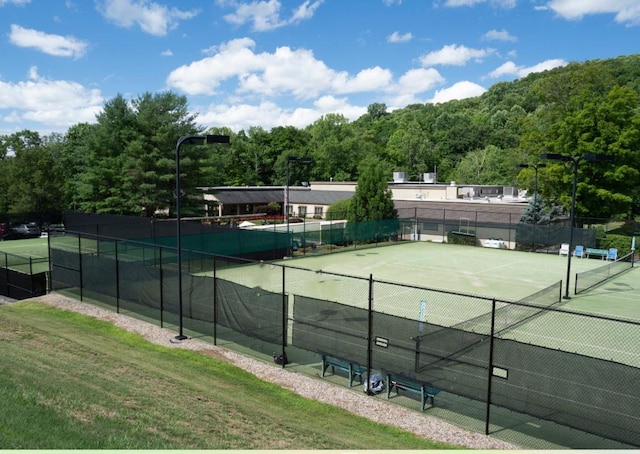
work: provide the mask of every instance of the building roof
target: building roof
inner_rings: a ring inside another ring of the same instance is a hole
[[[285,187],[270,186],[268,187],[215,187],[201,188],[205,193],[211,195],[216,200],[223,204],[267,204],[270,202],[284,202],[284,197]],[[342,191],[322,190],[314,191],[307,187],[289,187],[289,198],[291,204],[330,205],[336,201],[350,198],[354,193],[350,191]]]
[[[289,195],[290,203],[297,204],[331,205],[331,204],[340,200],[351,198],[355,192],[345,191],[321,190],[317,191],[311,190],[308,188],[295,188],[290,188]]]
[[[394,206],[398,211],[399,217],[404,218],[415,216],[426,218],[441,218],[445,210],[447,220],[455,220],[466,219],[482,221],[499,222],[505,222],[510,223],[522,216],[528,205],[527,203],[510,203],[493,200],[489,202],[483,201],[468,201],[457,199],[456,200],[440,201],[408,201],[398,200],[394,201]]]
[[[213,195],[214,199],[223,204],[267,204],[270,202],[282,202],[284,198],[284,192],[282,188],[278,189],[273,187],[232,187],[228,188],[203,188],[207,194]]]

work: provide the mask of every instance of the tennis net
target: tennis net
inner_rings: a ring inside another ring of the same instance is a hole
[[[600,284],[609,280],[633,267],[633,253],[630,253],[615,261],[610,262],[603,266],[591,270],[576,274],[574,293],[577,294],[591,289]]]

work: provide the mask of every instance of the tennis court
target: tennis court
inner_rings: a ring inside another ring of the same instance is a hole
[[[576,274],[606,266],[607,262],[597,259],[571,258],[570,299],[559,298],[566,290],[567,256],[421,242],[413,242],[284,261],[278,263],[286,266],[286,293],[331,301],[367,309],[370,274],[374,279],[373,307],[375,311],[447,327],[459,326],[476,331],[490,330],[491,299],[529,302],[527,297],[549,286],[553,307],[585,314],[583,318],[560,311],[538,310],[534,307],[522,307],[498,302],[499,322],[508,328],[501,337],[609,360],[614,359],[640,368],[640,354],[628,346],[640,344],[636,329],[620,330],[619,322],[611,322],[590,316],[621,318],[640,322],[639,290],[636,284],[639,271],[633,268],[587,291],[574,296],[573,289]],[[249,287],[278,293],[282,288],[282,269],[278,266],[257,264],[217,271],[217,277]],[[290,309],[294,304],[294,298],[289,298]]]
[[[0,242],[0,266],[7,266],[12,269],[24,273],[41,273],[49,270],[47,238],[35,238],[33,239],[25,239],[6,241]]]
[[[486,296],[517,300],[552,284],[566,277],[567,257],[555,255],[426,242],[409,242],[387,247],[380,247],[346,252],[335,255],[308,257],[295,261],[295,266],[344,274],[367,277],[372,273],[375,279],[417,285],[424,287],[452,290]],[[602,261],[571,258],[571,274],[596,268],[602,265]]]
[[[40,258],[44,258],[48,257],[47,238],[34,238],[32,239],[23,239],[7,241],[0,241],[0,252],[5,252],[11,254],[19,255],[27,257]]]
[[[375,280],[464,293],[486,297],[517,301],[566,278],[567,266],[567,257],[554,255],[424,242],[412,242],[389,246],[342,252],[338,254],[311,256],[293,260],[284,260],[276,263],[316,271],[315,276],[309,273],[287,271],[287,291],[305,294],[317,293],[321,287],[323,296],[328,300],[361,306],[353,297],[353,291],[346,291],[341,282],[357,277],[366,280],[371,274]],[[225,273],[237,282],[250,287],[258,286],[270,290],[278,291],[280,282],[272,277],[273,267],[256,265],[242,268],[242,273],[232,270],[219,270],[217,276],[225,279]],[[600,260],[571,258],[571,296],[575,274],[598,268],[606,263]],[[398,309],[403,298],[396,292],[385,304],[383,295],[375,295],[377,309],[387,305]],[[368,288],[365,282],[361,287]],[[602,310],[606,312],[607,307],[603,306]],[[407,299],[407,305],[413,300]]]

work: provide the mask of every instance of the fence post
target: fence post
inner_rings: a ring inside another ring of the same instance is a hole
[[[213,263],[213,326],[213,344],[217,346],[217,328],[218,310],[217,287],[217,258],[214,254]]]
[[[119,280],[119,269],[118,246],[118,241],[114,240],[115,265],[116,271],[115,269],[116,289],[116,312],[120,314],[120,294],[119,289],[120,291]]]
[[[491,330],[490,337],[489,355],[488,362],[488,374],[487,393],[486,414],[485,435],[489,435],[490,417],[491,395],[492,382],[493,370],[493,351],[494,347],[495,325],[496,303],[495,297],[492,301]]]
[[[78,258],[80,278],[79,280],[80,282],[80,301],[83,301],[83,286],[84,288],[83,279],[83,270],[82,261],[81,240],[81,236],[82,235],[78,234]],[[97,239],[98,243],[99,245],[99,241]]]
[[[286,267],[282,265],[282,350],[281,354],[284,359],[286,354],[285,350],[286,344],[286,333],[287,313],[286,309],[287,305],[286,280]],[[282,360],[282,368],[284,369],[287,361]]]
[[[372,395],[370,389],[370,385],[369,381],[371,376],[372,362],[372,352],[373,330],[373,274],[370,274],[369,281],[368,309],[368,319],[367,342],[367,368],[366,387],[368,395]]]
[[[482,246],[481,244],[477,244],[479,243],[478,238],[478,212],[476,209],[475,213],[474,228],[474,246]]]
[[[442,239],[444,244],[447,235],[446,228],[446,209],[443,209],[442,225],[443,227],[443,237]]]
[[[8,259],[8,255],[5,251],[4,255],[5,259],[4,272],[5,270],[6,293],[6,296],[9,296],[9,272]]]
[[[159,260],[159,273],[160,277],[159,281],[160,285],[160,327],[163,328],[164,326],[163,314],[164,312],[164,302],[163,279],[163,271],[162,262],[163,264],[162,257],[162,247],[156,246],[158,253],[157,255]],[[155,228],[154,231],[155,233]]]

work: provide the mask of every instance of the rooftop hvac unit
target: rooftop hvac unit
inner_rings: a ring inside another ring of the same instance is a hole
[[[503,189],[503,193],[505,197],[516,197],[518,196],[518,192],[516,188],[514,187],[504,187]]]
[[[394,183],[406,183],[407,181],[407,172],[394,172],[393,175]]]
[[[423,182],[428,183],[436,183],[437,179],[437,174],[435,173],[424,173],[423,176]]]

